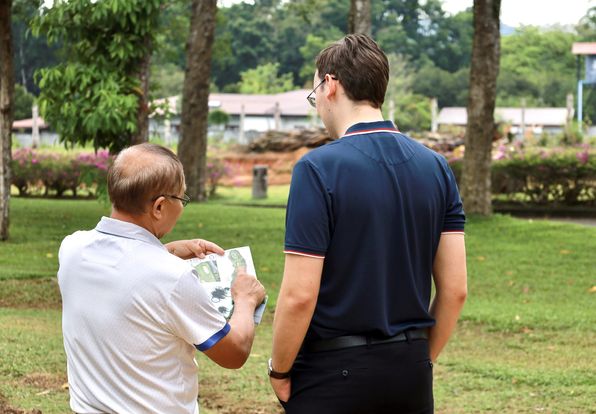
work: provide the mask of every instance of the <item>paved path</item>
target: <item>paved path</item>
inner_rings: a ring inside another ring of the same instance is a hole
[[[585,218],[563,217],[547,217],[541,216],[531,217],[526,216],[522,217],[517,218],[524,219],[541,220],[545,221],[558,222],[572,223],[592,227],[596,227],[596,218]]]
[[[596,227],[596,218],[549,218],[546,220],[554,221],[558,221],[572,223],[588,226],[591,226]]]

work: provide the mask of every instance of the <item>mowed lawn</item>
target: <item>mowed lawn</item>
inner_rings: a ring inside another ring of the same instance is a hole
[[[435,392],[437,413],[472,413],[487,412],[510,413],[594,413],[596,389],[595,347],[596,341],[596,228],[569,224],[524,220],[497,215],[491,218],[470,217],[466,230],[469,276],[469,297],[457,332],[435,366]],[[39,409],[44,413],[69,413],[65,362],[60,327],[60,297],[55,279],[58,248],[62,237],[79,229],[92,229],[100,217],[109,213],[109,208],[95,201],[30,199],[14,198],[12,202],[11,240],[0,245],[0,414],[10,407],[26,410]],[[188,206],[175,230],[166,240],[197,237],[209,239],[227,248],[250,244],[259,277],[265,285],[270,297],[267,314],[258,331],[253,353],[245,367],[237,371],[227,371],[199,356],[201,413],[276,413],[280,411],[268,386],[266,361],[270,353],[271,323],[283,266],[283,237],[285,213],[283,209],[224,205],[226,197],[214,203]]]

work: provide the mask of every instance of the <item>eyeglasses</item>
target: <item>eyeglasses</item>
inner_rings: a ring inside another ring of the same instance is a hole
[[[325,81],[325,76],[322,81],[316,86],[306,98],[310,105],[314,108],[316,108],[316,96],[314,95],[316,91]],[[331,75],[331,79],[336,80],[337,80],[337,78],[332,76]]]
[[[191,201],[190,197],[186,194],[185,193],[183,197],[174,196],[174,195],[161,194],[153,198],[152,201],[155,201],[157,198],[162,197],[167,197],[179,200],[181,201],[183,207],[186,207],[189,202]]]

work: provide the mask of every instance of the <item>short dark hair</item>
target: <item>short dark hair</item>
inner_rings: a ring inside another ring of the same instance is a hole
[[[330,45],[320,52],[316,59],[316,66],[320,80],[327,74],[334,75],[338,78],[349,98],[354,101],[368,101],[376,108],[380,108],[383,104],[389,77],[389,66],[387,57],[374,40],[363,34],[351,34]]]
[[[185,182],[183,167],[177,156],[172,151],[165,147],[149,143],[138,144],[122,151],[115,159],[108,171],[108,194],[114,208],[120,211],[135,215],[143,213],[147,203],[157,196],[165,194],[179,194],[184,190]],[[132,161],[129,157],[135,157]]]

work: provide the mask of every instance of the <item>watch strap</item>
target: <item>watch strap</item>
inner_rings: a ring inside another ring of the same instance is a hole
[[[280,372],[273,370],[272,364],[272,360],[271,357],[268,361],[268,374],[271,378],[280,379],[284,379],[289,378],[291,374],[291,370],[286,372]]]

